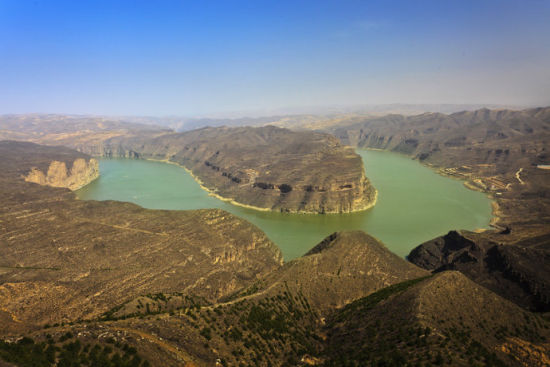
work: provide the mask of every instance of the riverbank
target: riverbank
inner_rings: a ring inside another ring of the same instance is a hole
[[[233,205],[248,209],[266,212],[297,214],[349,214],[361,212],[371,209],[376,205],[378,198],[378,190],[374,189],[374,199],[360,209],[356,209],[345,213],[327,211],[322,213],[311,211],[293,211],[291,210],[285,211],[268,208],[260,207],[242,203],[237,201],[233,198],[228,198],[218,194],[215,189],[211,189],[205,186],[204,182],[189,169],[186,167],[170,160],[159,160],[146,158],[145,160],[164,163],[172,164],[184,169],[199,185],[199,186],[211,196],[215,198]]]
[[[199,185],[198,181],[179,165],[172,162],[131,159],[105,159],[100,162],[102,178],[78,192],[78,198],[85,200],[107,200],[130,201],[147,208],[177,210],[190,210],[210,208],[219,208],[245,219],[262,229],[282,250],[286,261],[301,256],[313,246],[331,233],[343,230],[363,230],[384,242],[390,250],[404,257],[414,247],[423,242],[446,233],[453,228],[472,230],[479,228],[487,228],[491,215],[490,203],[485,195],[468,190],[459,182],[444,177],[406,157],[385,152],[366,151],[358,151],[366,165],[369,178],[377,188],[376,205],[369,210],[353,213],[319,215],[295,214],[270,210],[256,210],[221,200]]]
[[[446,171],[450,168],[441,167],[436,170],[437,173],[445,177],[452,178],[461,181],[466,188],[473,191],[484,193],[491,201],[492,213],[492,217],[490,221],[489,225],[496,230],[501,230],[505,228],[498,224],[502,219],[502,213],[500,210],[500,206],[496,197],[493,193],[486,189],[482,187],[473,179],[465,175],[460,175],[456,173],[451,174]],[[433,167],[435,166],[429,165],[425,165],[429,167]]]
[[[477,185],[473,179],[457,172],[449,173],[448,170],[454,167],[441,167],[428,163],[422,162],[409,155],[377,148],[359,147],[355,147],[355,149],[360,149],[385,152],[396,154],[400,156],[407,157],[417,162],[423,166],[444,177],[460,181],[467,189],[485,194],[491,202],[492,213],[492,217],[489,222],[489,226],[497,230],[501,230],[505,228],[498,224],[502,219],[502,213],[500,210],[500,206],[497,199],[493,193]],[[485,231],[486,229],[481,228],[473,230],[477,232]]]

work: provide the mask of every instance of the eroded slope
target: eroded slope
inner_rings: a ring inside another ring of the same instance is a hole
[[[538,239],[534,238],[528,243],[520,242],[507,245],[503,245],[488,239],[482,235],[466,231],[452,231],[447,234],[424,243],[412,250],[408,257],[411,262],[425,269],[436,272],[447,270],[458,270],[477,283],[484,286],[500,295],[519,305],[532,311],[547,312],[550,308],[550,272],[547,266],[550,262],[550,253],[547,248],[550,244],[550,238],[545,236]]]
[[[425,280],[410,282],[391,287],[355,302],[334,315],[330,320],[326,329],[328,347],[325,351],[325,366],[362,365],[385,365],[426,364],[464,366],[482,365],[503,366],[542,366],[547,364],[550,349],[546,339],[550,336],[548,322],[540,316],[526,311],[474,283],[458,272],[443,272]]]
[[[147,210],[128,203],[113,202],[77,201],[68,189],[56,188],[25,182],[24,178],[34,167],[47,168],[53,160],[69,164],[77,159],[90,158],[66,148],[40,146],[28,143],[0,142],[0,256],[0,312],[8,321],[2,329],[3,334],[42,325],[96,317],[122,301],[150,292],[188,292],[212,301],[254,281],[260,276],[280,266],[282,259],[280,252],[258,228],[222,210],[176,211]]]

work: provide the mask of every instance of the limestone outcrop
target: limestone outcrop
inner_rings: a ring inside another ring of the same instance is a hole
[[[76,158],[72,164],[72,168],[68,169],[67,164],[56,160],[52,161],[49,166],[46,173],[39,169],[40,168],[33,167],[25,177],[25,181],[55,187],[64,187],[74,191],[86,185],[99,177],[99,165],[97,160],[93,158],[87,160],[83,158]]]

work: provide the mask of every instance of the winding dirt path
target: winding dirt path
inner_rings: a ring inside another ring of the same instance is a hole
[[[524,185],[525,183],[520,177],[520,175],[523,170],[523,168],[520,168],[515,174],[516,179],[518,180],[521,185]]]

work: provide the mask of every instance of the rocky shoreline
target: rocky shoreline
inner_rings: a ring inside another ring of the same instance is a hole
[[[147,159],[147,160],[157,162],[165,163],[169,164],[173,164],[183,169],[198,183],[202,190],[206,191],[209,195],[218,199],[222,201],[227,202],[233,205],[249,209],[266,212],[278,212],[281,210],[278,210],[267,208],[250,205],[236,201],[234,198],[225,197],[218,194],[215,189],[211,189],[205,186],[199,177],[194,174],[191,170],[186,167],[172,161],[166,160]],[[378,198],[378,190],[374,189],[374,197],[371,202],[367,203],[365,207],[355,209],[349,213],[359,212],[367,210],[375,206]],[[311,212],[303,211],[293,211],[289,210],[288,213],[299,214],[312,214]],[[336,214],[338,213],[325,212],[325,214]]]
[[[366,210],[376,203],[376,191],[365,175],[362,159],[352,148],[343,146],[332,135],[309,132],[297,132],[268,126],[261,128],[207,128],[185,133],[172,133],[154,137],[119,137],[107,140],[98,145],[81,143],[76,147],[81,151],[97,157],[127,157],[175,163],[187,169],[205,190],[221,199],[247,208],[294,213],[348,213]]]
[[[97,160],[93,158],[87,160],[83,158],[76,158],[69,170],[66,163],[53,160],[50,164],[48,170],[44,172],[34,166],[28,174],[24,177],[25,181],[55,187],[61,187],[68,188],[73,191],[80,189],[93,181],[99,177],[99,165]]]

